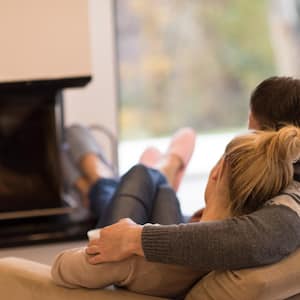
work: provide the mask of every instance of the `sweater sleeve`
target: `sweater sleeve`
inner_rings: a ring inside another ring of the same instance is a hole
[[[292,252],[300,246],[300,219],[296,213],[291,209],[282,205],[271,205],[263,208],[251,214],[222,221],[216,221],[174,225],[145,225],[142,234],[142,244],[146,259],[151,261],[189,266],[206,271],[230,269],[237,269],[258,266],[274,263],[278,261]]]

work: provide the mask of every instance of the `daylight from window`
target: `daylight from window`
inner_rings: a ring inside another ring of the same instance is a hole
[[[225,0],[115,0],[116,35],[120,104],[120,127],[121,143],[120,163],[129,162],[128,155],[135,149],[139,149],[150,143],[159,143],[164,147],[167,143],[167,138],[180,126],[189,126],[194,127],[199,135],[198,149],[191,164],[191,173],[200,174],[204,178],[213,164],[221,154],[227,141],[236,133],[246,129],[250,93],[258,83],[267,77],[280,74],[298,75],[300,69],[297,54],[300,48],[299,0]],[[137,159],[136,155],[129,155]]]

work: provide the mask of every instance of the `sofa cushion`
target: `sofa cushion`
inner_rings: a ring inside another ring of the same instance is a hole
[[[279,300],[288,299],[299,300],[300,298],[300,284],[300,250],[297,251],[281,261],[275,264],[257,268],[252,268],[235,271],[215,271],[210,273],[201,280],[194,286],[185,299],[186,300],[251,300]]]
[[[300,300],[300,264],[300,249],[298,251],[276,264],[263,267],[234,271],[212,272],[198,282],[186,296],[185,300],[254,300],[281,300],[285,299],[294,300]],[[164,298],[146,296],[129,292],[125,290],[117,289],[93,290],[80,288],[78,289],[70,289],[57,286],[52,282],[50,272],[50,267],[34,262],[17,258],[4,258],[0,260],[0,285],[1,299],[19,300],[20,299],[27,300],[36,299],[51,300],[55,299],[66,300],[72,299],[73,300],[114,300],[118,299],[123,300],[163,300]]]

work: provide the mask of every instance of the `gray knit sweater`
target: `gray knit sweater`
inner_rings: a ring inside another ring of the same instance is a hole
[[[185,265],[206,271],[228,269],[237,269],[264,265],[266,264],[275,263],[292,252],[300,246],[300,205],[297,199],[300,198],[300,183],[295,183],[285,191],[290,195],[280,195],[271,200],[261,209],[251,214],[222,221],[203,222],[177,225],[145,225],[142,234],[142,245],[147,260],[157,262]]]

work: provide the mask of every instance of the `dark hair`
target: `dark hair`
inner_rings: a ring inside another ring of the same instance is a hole
[[[262,129],[271,128],[277,130],[285,124],[291,124],[300,128],[300,80],[290,77],[270,77],[259,84],[252,93],[250,100],[250,110]]]

